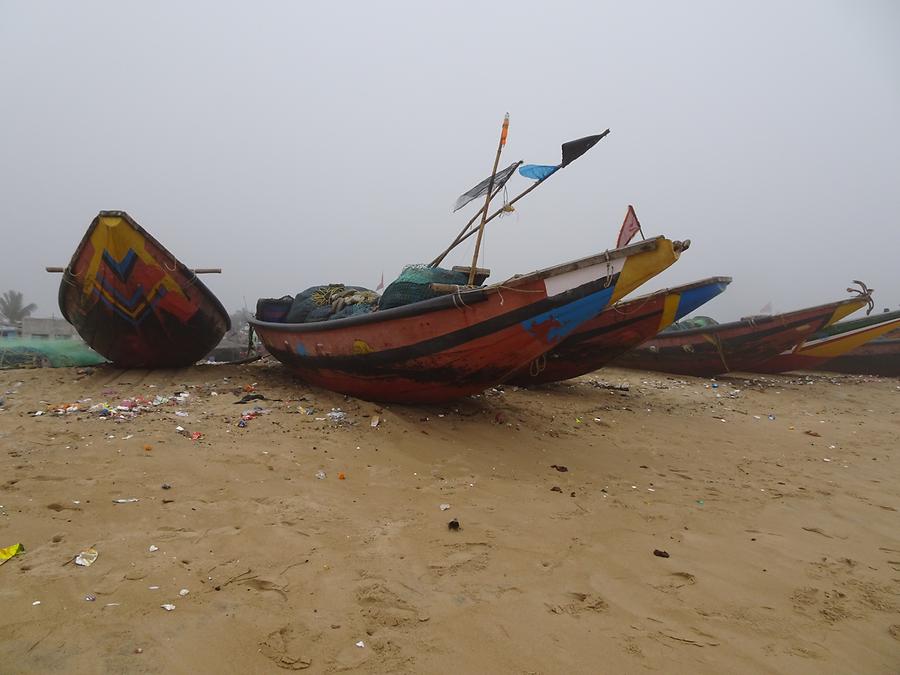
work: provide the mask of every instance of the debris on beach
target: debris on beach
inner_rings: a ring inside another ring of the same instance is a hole
[[[668,558],[671,556],[670,555],[667,551],[658,549],[654,549],[653,551],[653,555],[659,557],[664,558]]]
[[[75,556],[74,563],[79,566],[88,567],[92,565],[97,560],[99,553],[93,548],[88,548]]]
[[[448,529],[452,531],[457,531],[460,529],[460,525],[459,520],[455,518],[448,522]]]
[[[17,543],[0,549],[0,565],[2,565],[13,557],[24,553],[25,549],[24,545],[20,543]]]

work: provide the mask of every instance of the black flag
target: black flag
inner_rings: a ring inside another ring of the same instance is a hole
[[[562,160],[561,167],[564,167],[580,157],[590,149],[598,142],[608,134],[610,130],[607,130],[602,133],[567,142],[562,145]]]

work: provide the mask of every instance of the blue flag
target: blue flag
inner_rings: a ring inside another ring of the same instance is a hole
[[[558,165],[554,166],[548,165],[530,165],[524,165],[519,168],[520,175],[526,178],[540,181],[545,179],[551,175],[560,168]]]

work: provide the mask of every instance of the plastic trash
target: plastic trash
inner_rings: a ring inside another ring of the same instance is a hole
[[[154,545],[150,545],[148,550],[152,553],[153,552],[155,552],[159,550],[158,546]]]
[[[321,480],[326,478],[326,472],[320,469],[315,474],[316,478]]]
[[[0,549],[0,566],[15,556],[24,553],[25,549],[23,544],[18,543]]]
[[[460,525],[458,519],[455,518],[448,522],[448,529],[452,531],[457,531],[460,529]]]
[[[190,589],[182,588],[179,592],[179,596],[183,597],[188,595],[190,591],[188,590]]]
[[[76,565],[87,567],[91,565],[97,560],[99,553],[92,547],[81,552],[75,556],[74,561]]]
[[[165,603],[167,604],[162,604],[161,607],[162,608],[167,611],[171,611],[175,609],[176,607],[175,605],[170,603]]]
[[[359,648],[364,648],[365,646],[365,645],[364,641],[360,640],[355,643],[355,646]]]
[[[441,511],[445,511],[450,509],[450,504],[445,503],[441,503],[439,507]]]
[[[139,501],[139,498],[118,498],[120,499],[115,499],[114,498],[113,503],[120,504],[130,503],[134,503]]]

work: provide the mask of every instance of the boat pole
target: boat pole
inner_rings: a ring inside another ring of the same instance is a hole
[[[429,267],[437,267],[449,253],[452,249],[456,247],[468,232],[471,225],[484,213],[484,205],[480,210],[475,213],[462,229],[451,244],[429,264]],[[492,199],[501,191],[502,187],[498,187],[493,193],[491,197]]]
[[[503,123],[497,151],[486,195],[485,204],[482,211],[482,219],[480,224],[468,280],[468,285],[473,286],[477,267],[477,260],[483,236],[484,228],[487,220],[487,216],[492,195],[494,182],[501,154],[507,138],[509,123],[509,113],[506,113]]]

